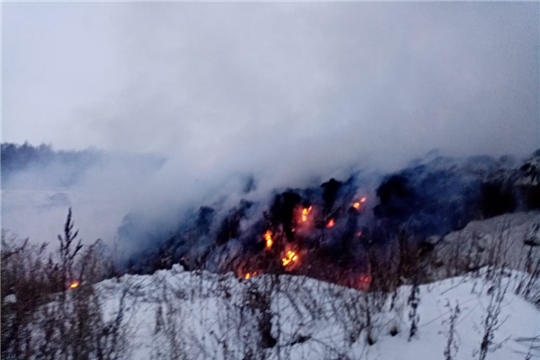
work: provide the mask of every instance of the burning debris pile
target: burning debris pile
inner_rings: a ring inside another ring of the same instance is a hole
[[[375,257],[379,267],[398,238],[405,236],[408,244],[425,253],[434,249],[426,240],[433,235],[442,236],[467,225],[472,220],[486,218],[518,210],[540,209],[540,203],[534,201],[539,187],[538,181],[524,181],[540,171],[536,168],[540,153],[522,165],[508,156],[498,160],[488,157],[476,157],[460,160],[441,157],[413,162],[411,166],[397,173],[385,176],[355,174],[345,181],[331,179],[317,187],[276,191],[267,205],[247,195],[235,206],[226,210],[221,205],[203,206],[179,223],[170,236],[162,235],[153,237],[159,246],[148,246],[129,259],[128,272],[147,273],[179,263],[188,269],[204,269],[216,272],[233,272],[240,278],[247,279],[265,273],[283,273],[300,274],[357,288],[367,288],[371,281]],[[136,214],[130,214],[118,232],[126,242],[132,234],[150,234],[149,229],[139,228]]]

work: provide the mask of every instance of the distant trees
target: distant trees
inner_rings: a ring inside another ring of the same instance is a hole
[[[10,143],[1,143],[1,167],[2,169],[1,176],[4,187],[12,177],[18,173],[32,169],[41,170],[51,166],[62,166],[62,171],[54,172],[54,174],[49,174],[46,172],[41,172],[39,177],[52,181],[60,185],[69,185],[74,183],[79,177],[83,175],[86,169],[97,162],[101,156],[99,152],[91,150],[75,151],[55,151],[50,145],[42,144],[38,146],[32,146],[26,142],[21,145]],[[50,180],[47,176],[53,176]]]

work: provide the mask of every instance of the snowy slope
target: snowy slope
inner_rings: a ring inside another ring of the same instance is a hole
[[[521,274],[515,272],[507,274],[498,287],[485,280],[482,272],[476,277],[462,276],[419,287],[420,293],[418,333],[409,341],[410,315],[411,307],[406,303],[412,288],[404,285],[397,292],[394,309],[390,310],[391,297],[364,293],[303,277],[281,276],[259,276],[243,281],[230,275],[184,272],[178,265],[171,270],[158,272],[150,276],[124,276],[117,280],[107,280],[97,285],[105,306],[112,317],[116,313],[122,292],[126,293],[125,325],[129,332],[131,353],[127,358],[138,359],[184,358],[189,359],[383,359],[443,359],[449,333],[450,303],[452,308],[458,303],[461,311],[456,323],[457,359],[472,359],[480,347],[484,333],[483,327],[490,302],[506,288],[498,317],[500,327],[496,332],[487,359],[526,359],[528,352],[533,358],[540,358],[539,343],[524,340],[540,335],[540,310],[513,293]],[[367,308],[370,312],[372,346],[367,343]],[[399,330],[395,337],[390,334],[393,329]]]
[[[507,266],[516,270],[525,271],[528,266],[528,257],[534,264],[540,256],[540,212],[536,211],[507,214],[479,221],[473,221],[461,230],[452,232],[443,237],[432,237],[428,240],[435,245],[432,262],[440,267],[438,278],[459,274],[463,271],[471,271],[475,268],[482,267],[492,263],[494,257],[498,258],[500,263],[505,262]],[[529,244],[536,244],[532,248]]]

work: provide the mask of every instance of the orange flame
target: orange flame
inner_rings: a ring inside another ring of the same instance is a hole
[[[298,257],[296,253],[293,251],[287,251],[286,255],[287,256],[282,259],[283,266],[286,266],[292,262],[294,262],[298,261]]]
[[[250,273],[249,272],[245,274],[244,278],[247,280],[254,276],[255,276],[259,273],[256,272]]]
[[[329,228],[333,227],[335,224],[334,219],[330,219],[328,222],[326,227]]]
[[[307,216],[310,212],[312,208],[312,206],[308,207],[310,208],[304,208],[302,211],[302,222],[306,222],[307,220]]]
[[[365,203],[367,199],[365,198],[367,197],[362,197],[360,200],[353,203],[352,207],[356,209],[357,210],[361,209],[362,203]]]
[[[78,287],[79,286],[79,282],[75,281],[77,282],[72,282],[74,283],[70,284],[69,289],[74,289]]]
[[[266,242],[266,248],[269,249],[272,247],[273,243],[272,234],[270,230],[267,230],[263,236]]]
[[[245,278],[246,280],[250,278],[251,276],[251,274],[250,273],[246,273],[245,276]]]

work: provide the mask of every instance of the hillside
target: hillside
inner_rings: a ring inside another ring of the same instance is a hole
[[[46,259],[44,247],[27,247],[27,243],[13,247],[2,239],[2,357],[8,359],[171,359],[413,359],[532,359],[540,357],[540,265],[536,242],[538,213],[524,213],[507,215],[470,224],[464,229],[446,236],[438,242],[449,245],[469,240],[478,231],[479,237],[496,241],[484,242],[485,252],[494,256],[479,268],[469,269],[457,266],[453,261],[471,259],[467,250],[449,252],[449,262],[438,269],[447,270],[439,273],[425,260],[411,273],[402,268],[397,272],[386,264],[359,279],[361,286],[346,287],[300,275],[247,273],[243,276],[230,272],[221,274],[198,270],[188,272],[180,265],[148,275],[118,274],[100,282],[91,280],[107,267],[98,243],[78,254],[78,246],[66,245],[60,256],[67,261],[65,266]],[[75,237],[70,213],[66,222],[63,244],[74,244]],[[520,248],[531,247],[529,252],[507,251],[513,247]],[[516,255],[521,266],[512,266]],[[77,268],[80,273],[78,278],[72,277]],[[453,272],[461,275],[448,277]]]
[[[500,284],[505,293],[499,305],[495,298],[502,294],[489,282],[485,282],[485,272],[476,277],[464,276],[419,286],[418,332],[409,342],[411,305],[406,303],[411,291],[411,286],[403,286],[395,293],[394,308],[390,310],[391,296],[374,293],[368,294],[307,278],[284,276],[278,278],[267,276],[255,277],[245,281],[234,278],[231,274],[223,276],[206,273],[196,274],[184,271],[178,266],[169,271],[160,271],[151,276],[125,276],[118,280],[107,280],[98,285],[100,295],[110,311],[117,308],[121,292],[127,290],[125,324],[130,330],[131,359],[144,359],[176,358],[199,359],[207,358],[218,359],[266,358],[271,359],[442,359],[449,336],[450,318],[457,304],[461,312],[455,323],[455,347],[452,359],[471,359],[480,348],[488,309],[500,306],[497,328],[487,355],[488,359],[526,359],[528,355],[539,358],[538,339],[535,344],[525,340],[540,336],[540,310],[513,293],[521,274],[516,272],[508,273]],[[264,321],[268,321],[269,333],[265,334]],[[371,316],[371,326],[367,325],[365,316]],[[275,345],[269,344],[265,336],[275,340]]]

